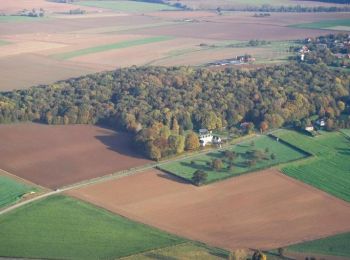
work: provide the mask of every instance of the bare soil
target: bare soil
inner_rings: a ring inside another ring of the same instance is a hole
[[[272,169],[245,175],[214,184],[201,187],[196,187],[159,171],[154,170],[116,180],[106,182],[75,190],[69,192],[69,194],[130,218],[191,239],[198,240],[216,246],[228,249],[245,248],[257,248],[270,249],[327,236],[350,230],[350,205],[327,194],[281,174],[278,170]]]
[[[15,124],[11,125],[0,125],[0,168],[10,173],[39,185],[53,189],[74,183],[142,165],[151,162],[136,154],[131,145],[131,136],[123,133],[118,133],[108,129],[87,125],[51,126],[36,124]]]

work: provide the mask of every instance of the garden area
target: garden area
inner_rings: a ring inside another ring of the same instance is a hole
[[[173,162],[159,166],[160,169],[164,171],[178,176],[192,182],[197,185],[206,184],[231,177],[240,175],[249,172],[267,168],[276,165],[283,163],[300,159],[308,156],[308,154],[273,138],[268,136],[259,136],[251,140],[240,143],[230,147],[225,150],[217,151],[179,161]]]

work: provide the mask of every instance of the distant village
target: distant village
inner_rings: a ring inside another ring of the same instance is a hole
[[[337,59],[350,59],[350,53],[349,55],[350,45],[350,35],[345,38],[340,40],[341,39],[332,39],[326,38],[322,40],[319,37],[315,40],[311,38],[308,38],[304,40],[304,45],[298,50],[299,56],[301,61],[305,61],[305,60],[308,54],[309,56],[311,52],[316,51],[328,50],[332,53],[330,54]]]

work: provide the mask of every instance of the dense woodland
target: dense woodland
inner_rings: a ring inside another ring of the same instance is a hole
[[[155,159],[189,150],[197,149],[199,145],[197,136],[186,130],[196,130],[200,128],[215,129],[225,128],[237,131],[243,122],[250,122],[246,130],[249,131],[254,126],[258,129],[277,128],[290,123],[296,124],[315,115],[327,119],[327,127],[331,129],[337,127],[350,127],[350,76],[348,71],[334,69],[321,62],[316,64],[300,63],[291,60],[290,64],[273,66],[256,69],[238,69],[231,67],[220,70],[208,68],[182,67],[133,67],[89,75],[56,83],[51,85],[0,93],[0,124],[21,121],[37,121],[49,124],[102,124],[134,133],[139,147],[150,157]]]

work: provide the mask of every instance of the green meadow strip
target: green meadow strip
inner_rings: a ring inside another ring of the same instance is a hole
[[[55,55],[52,56],[55,58],[65,60],[80,56],[82,56],[95,53],[103,52],[116,49],[121,49],[126,48],[158,42],[167,41],[173,39],[174,39],[174,37],[166,36],[156,36],[158,37],[153,37],[141,39],[132,40],[126,41],[110,44],[97,46],[79,50],[74,51]]]
[[[350,19],[338,19],[336,20],[325,20],[317,22],[307,23],[298,24],[290,25],[289,27],[299,28],[312,29],[325,29],[338,26],[350,26]]]

